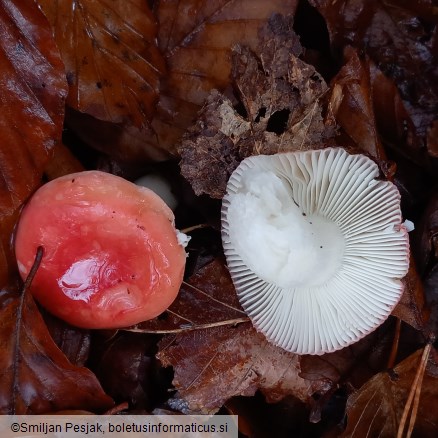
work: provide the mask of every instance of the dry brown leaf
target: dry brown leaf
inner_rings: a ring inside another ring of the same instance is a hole
[[[2,142],[0,152],[0,287],[6,286],[10,272],[15,268],[15,261],[10,246],[11,234],[22,204],[41,182],[42,172],[51,155],[52,148],[60,138],[64,113],[64,104],[67,91],[63,65],[52,36],[50,27],[46,19],[34,1],[21,2],[0,1],[0,137]]]
[[[159,352],[157,356],[164,366],[174,366],[174,385],[178,391],[170,403],[174,408],[186,413],[209,413],[216,412],[226,400],[235,395],[253,395],[259,388],[270,401],[277,401],[290,394],[303,401],[307,401],[310,395],[318,389],[319,384],[325,385],[317,379],[311,383],[299,377],[300,368],[299,357],[268,343],[264,336],[256,332],[250,323],[246,322],[235,326],[219,326],[206,329],[188,331],[174,335],[167,335],[159,342]],[[195,311],[202,314],[197,318],[206,323],[215,318],[219,311],[228,315],[232,311],[240,315],[237,299],[231,279],[222,262],[216,260],[208,265],[189,280],[198,289],[204,288],[211,297],[208,301],[203,298],[200,302],[205,308],[200,310],[195,303]]]
[[[230,398],[237,395],[249,396],[254,394],[259,388],[271,402],[277,401],[290,394],[301,400],[307,402],[312,393],[317,389],[320,382],[310,382],[299,377],[300,368],[299,356],[285,351],[269,343],[264,336],[256,332],[250,323],[243,323],[236,327],[220,327],[164,337],[159,344],[159,352],[157,356],[164,366],[174,366],[174,378],[173,383],[177,392],[169,402],[172,407],[185,413],[214,413]]]
[[[67,409],[83,409],[102,412],[113,405],[112,399],[105,394],[93,373],[86,368],[72,365],[54,343],[34,301],[29,293],[25,294],[23,309],[20,308],[20,297],[17,293],[3,289],[0,293],[0,343],[1,347],[0,358],[0,414],[38,414]]]
[[[183,282],[177,298],[165,313],[152,320],[141,323],[127,330],[135,332],[150,333],[177,333],[191,330],[228,325],[232,325],[249,320],[238,301],[237,296],[228,271],[223,261],[217,259],[201,269],[186,282]]]
[[[383,372],[378,374],[369,381],[356,393],[349,398],[347,405],[347,415],[348,419],[347,428],[342,436],[352,438],[369,438],[373,437],[390,438],[397,436],[400,419],[419,365],[423,350],[419,350],[403,361],[390,372]],[[419,407],[413,435],[421,438],[435,437],[438,429],[438,411],[434,408],[438,401],[438,367],[431,354],[422,384]]]
[[[37,0],[51,23],[63,59],[70,88],[67,103],[70,107],[93,116],[98,119],[118,123],[123,122],[132,123],[138,127],[145,126],[152,116],[158,99],[160,77],[165,71],[164,61],[156,45],[157,25],[146,1],[140,0],[112,1],[108,0]]]
[[[159,26],[158,42],[169,71],[162,78],[157,106],[152,118],[146,118],[149,123],[144,123],[140,127],[124,123],[112,124],[72,110],[67,113],[67,125],[86,143],[117,160],[130,163],[144,163],[151,160],[158,161],[168,159],[176,155],[176,145],[185,131],[194,121],[198,111],[212,89],[224,90],[230,86],[231,50],[235,44],[241,43],[253,47],[257,42],[257,32],[273,13],[293,14],[298,0],[292,0],[267,2],[263,0],[214,0],[207,2],[200,2],[196,0],[164,0],[155,3]]]
[[[430,313],[426,306],[423,285],[421,280],[416,270],[414,259],[411,257],[410,265],[408,273],[402,280],[404,287],[404,291],[399,302],[392,312],[391,314],[399,318],[413,327],[418,330],[424,330],[426,326]]]
[[[388,161],[377,131],[377,123],[375,118],[369,60],[362,61],[353,49],[349,48],[346,52],[344,65],[333,80],[331,86],[330,107],[333,115],[346,134],[350,137],[361,153],[365,153],[374,159],[379,165],[385,176],[391,178],[395,170]]]
[[[239,46],[235,48],[233,56],[232,79],[244,109],[245,115],[240,115],[231,101],[217,92],[212,92],[199,116],[198,122],[190,130],[179,147],[182,158],[180,165],[182,174],[191,184],[196,194],[207,194],[214,198],[220,198],[224,195],[227,182],[231,173],[243,158],[253,155],[321,148],[327,145],[334,135],[334,127],[323,119],[321,100],[328,88],[321,76],[313,68],[295,56],[301,54],[301,48],[292,27],[292,20],[279,16],[274,16],[260,33],[258,46],[255,51]]]

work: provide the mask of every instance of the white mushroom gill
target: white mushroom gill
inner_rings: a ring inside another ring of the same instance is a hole
[[[391,182],[375,180],[379,174],[377,164],[363,155],[350,155],[342,149],[330,149],[252,157],[244,160],[230,178],[222,209],[222,236],[227,263],[241,303],[256,328],[275,344],[287,350],[301,354],[321,354],[337,350],[357,341],[375,329],[387,318],[403,293],[401,280],[407,272],[409,263],[409,247],[406,229],[402,224],[399,192]]]

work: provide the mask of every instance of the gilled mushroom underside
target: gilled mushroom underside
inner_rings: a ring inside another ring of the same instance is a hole
[[[377,328],[389,315],[399,300],[403,291],[401,280],[407,272],[409,264],[409,246],[407,232],[402,223],[399,192],[391,182],[377,180],[379,173],[376,163],[362,155],[349,155],[344,149],[330,149],[252,157],[244,160],[230,178],[222,209],[222,238],[228,265],[240,302],[254,324],[270,341],[286,350],[300,354],[322,354],[348,346]]]

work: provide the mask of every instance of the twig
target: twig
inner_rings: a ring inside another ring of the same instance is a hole
[[[13,384],[12,399],[12,414],[15,414],[16,396],[18,389],[17,385],[18,379],[18,371],[19,373],[18,365],[20,362],[20,350],[19,346],[20,342],[22,321],[25,298],[35,276],[41,263],[44,252],[43,247],[39,246],[37,249],[33,265],[31,268],[23,286],[19,304],[17,308],[15,328],[14,362]]]
[[[388,360],[387,369],[390,370],[394,367],[397,354],[401,331],[401,320],[402,319],[398,318],[397,319],[393,341],[390,355]]]
[[[236,319],[220,321],[212,323],[193,325],[185,325],[178,328],[172,329],[144,329],[138,328],[120,329],[126,331],[137,333],[162,334],[175,334],[192,331],[224,326],[230,325],[234,325],[247,322],[251,320],[247,317],[245,318],[236,318]]]
[[[207,224],[199,224],[189,227],[185,228],[181,230],[180,231],[185,234],[189,233],[195,230],[204,228],[208,228],[210,226]]]
[[[417,414],[422,383],[429,356],[431,349],[432,343],[428,342],[423,351],[422,357],[413,382],[411,388],[400,422],[399,428],[398,429],[397,438],[402,438],[403,433],[412,403],[413,405],[408,428],[406,438],[410,438],[414,427]]]

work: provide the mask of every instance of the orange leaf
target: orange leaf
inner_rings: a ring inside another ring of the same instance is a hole
[[[13,2],[1,0],[0,5],[0,134],[1,141],[0,150],[0,285],[5,286],[9,271],[15,263],[10,246],[11,234],[21,205],[40,183],[43,170],[51,154],[51,150],[61,135],[64,112],[64,102],[67,91],[63,65],[46,19],[34,1],[20,2]]]
[[[20,312],[20,297],[11,291],[3,290],[0,294],[0,343],[2,347],[0,355],[0,414],[38,414],[67,409],[82,409],[94,411],[102,411],[111,407],[113,403],[110,397],[105,394],[93,373],[86,368],[73,366],[54,343],[32,297],[29,293],[25,293],[22,311]]]
[[[110,1],[106,0],[37,0],[54,28],[55,38],[60,48],[70,88],[67,102],[70,107],[91,115],[99,119],[116,123],[129,121],[141,127],[153,114],[158,94],[160,76],[164,71],[164,62],[155,44],[157,28],[155,20],[145,0]]]

